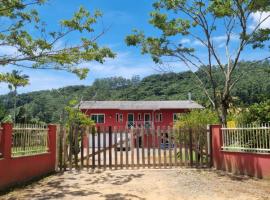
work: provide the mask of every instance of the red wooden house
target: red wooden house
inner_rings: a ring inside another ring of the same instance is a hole
[[[143,127],[173,126],[174,122],[180,114],[188,112],[193,109],[201,109],[204,107],[191,100],[187,100],[185,101],[84,101],[80,103],[80,109],[94,120],[98,126],[137,127],[145,126]]]
[[[84,101],[80,103],[80,107],[81,111],[87,114],[92,119],[96,122],[96,126],[105,127],[117,127],[121,128],[142,127],[148,128],[165,127],[172,126],[177,119],[181,113],[186,113],[193,109],[201,109],[204,107],[191,100],[187,100],[185,101]],[[152,146],[152,136],[150,135],[144,134],[145,142],[144,146]],[[139,139],[139,145],[141,145],[141,136]],[[91,137],[90,139],[90,147],[92,144]],[[95,137],[95,141],[97,141],[98,137]],[[157,145],[157,137],[155,142]],[[136,145],[136,138],[134,142]],[[145,141],[149,141],[148,143]]]

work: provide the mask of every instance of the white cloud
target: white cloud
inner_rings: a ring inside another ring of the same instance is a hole
[[[180,40],[180,43],[183,44],[187,44],[191,43],[191,40],[187,38],[184,38]]]
[[[249,27],[251,29],[255,29],[258,24],[263,23],[260,26],[260,28],[270,28],[270,12],[258,12],[260,11],[253,13],[251,15],[251,23]]]

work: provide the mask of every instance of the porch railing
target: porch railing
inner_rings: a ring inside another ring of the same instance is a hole
[[[222,130],[222,137],[223,143],[222,150],[226,151],[241,152],[267,153],[270,153],[270,124],[263,124],[259,126],[253,126],[249,125],[235,128],[230,128],[224,127],[220,130]]]
[[[127,127],[129,128],[133,128],[131,127],[136,128],[154,128],[154,122],[152,121],[128,121],[127,123]]]
[[[14,157],[18,156],[31,155],[37,154],[44,153],[48,152],[49,147],[48,142],[48,127],[43,125],[23,124],[15,124],[13,128],[12,139],[12,156]]]

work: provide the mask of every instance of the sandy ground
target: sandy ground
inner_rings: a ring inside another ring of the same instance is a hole
[[[160,170],[152,169],[105,171],[95,171],[95,172],[84,170],[80,171],[66,172],[62,174],[53,175],[20,189],[17,189],[3,196],[0,196],[0,199],[65,199],[90,199],[97,200],[101,199],[110,200],[141,200],[145,199],[154,200],[188,200],[192,199],[203,200],[213,199],[222,200],[234,199],[241,200],[254,200],[252,199],[270,200],[270,180],[260,180],[243,177],[238,177],[226,174],[222,172],[207,170],[201,170],[181,168],[175,169],[162,169]]]

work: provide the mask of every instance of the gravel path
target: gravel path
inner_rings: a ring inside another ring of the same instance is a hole
[[[107,171],[99,171],[94,173],[87,170],[68,172],[51,176],[20,189],[17,189],[3,196],[0,196],[0,199],[45,199],[90,199],[97,200],[101,199],[110,200],[141,200],[145,199],[156,200],[206,200],[210,199],[223,200],[233,199],[242,200],[270,200],[270,180],[260,180],[243,177],[239,177],[226,175],[222,172],[214,171],[179,168],[177,169],[165,169],[159,170],[151,169]]]

